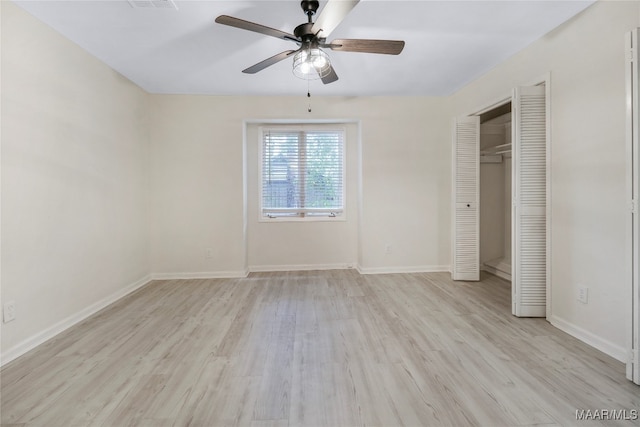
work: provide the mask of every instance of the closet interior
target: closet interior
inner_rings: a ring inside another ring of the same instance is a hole
[[[479,217],[479,258],[481,269],[511,281],[511,266],[512,230],[511,223],[512,193],[512,161],[511,102],[505,104],[480,115],[480,142]]]

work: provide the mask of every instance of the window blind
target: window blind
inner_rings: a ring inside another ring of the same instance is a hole
[[[262,178],[261,195],[262,216],[267,217],[280,217],[339,216],[343,213],[344,185],[344,130],[336,130],[264,129],[262,136],[262,151],[261,174]]]

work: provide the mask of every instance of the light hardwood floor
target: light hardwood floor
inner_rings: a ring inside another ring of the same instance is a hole
[[[517,319],[510,314],[510,285],[488,274],[478,283],[451,282],[448,273],[368,275],[348,270],[252,274],[242,279],[155,281],[6,366],[2,371],[2,425],[31,426],[267,426],[431,426],[601,425],[595,422],[576,422],[576,409],[607,409],[640,410],[640,388],[624,379],[624,365],[552,327],[543,319]],[[638,421],[622,421],[606,425],[638,425]]]

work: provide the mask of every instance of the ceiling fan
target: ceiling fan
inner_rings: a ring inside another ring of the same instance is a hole
[[[320,78],[324,84],[331,83],[339,79],[330,62],[328,55],[322,50],[327,48],[338,51],[372,53],[396,55],[402,52],[406,42],[395,40],[351,39],[337,39],[327,44],[326,39],[329,35],[342,21],[351,10],[358,4],[360,0],[328,0],[315,23],[311,20],[319,8],[319,1],[302,0],[300,6],[308,18],[308,22],[297,26],[291,34],[259,24],[225,15],[218,16],[214,22],[294,42],[300,47],[296,50],[286,50],[245,69],[243,73],[253,74],[290,57],[294,58],[293,71],[296,76],[308,80]]]

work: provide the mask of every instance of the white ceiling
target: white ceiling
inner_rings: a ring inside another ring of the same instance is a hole
[[[285,50],[297,48],[295,43],[214,23],[218,15],[225,14],[292,33],[295,26],[307,21],[297,0],[273,1],[191,1],[175,0],[178,10],[163,8],[132,8],[127,0],[91,1],[18,1],[14,2],[149,92],[173,94],[258,95],[299,95],[307,91],[307,82],[292,75],[292,59],[285,60],[254,75],[242,74],[241,70]],[[311,82],[311,91],[316,95],[362,96],[373,95],[419,95],[436,96],[449,95],[480,76],[587,7],[595,1],[561,0],[545,1],[433,1],[390,1],[362,0],[328,38],[364,38],[406,40],[405,50],[398,56],[328,51],[340,80],[324,86],[319,80]],[[321,0],[319,14],[326,2]]]

